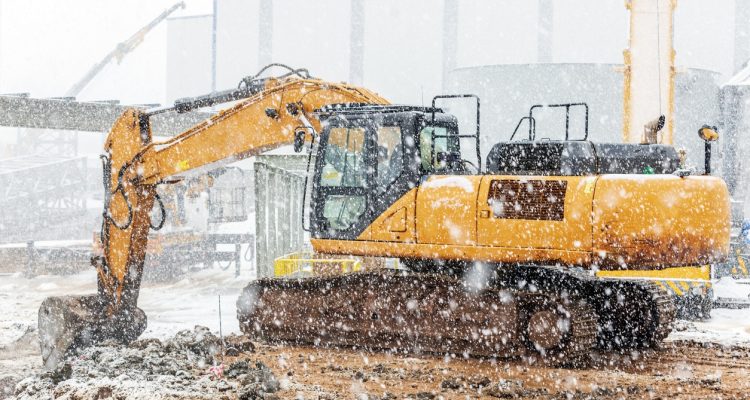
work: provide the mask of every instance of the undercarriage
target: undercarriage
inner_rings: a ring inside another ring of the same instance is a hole
[[[381,270],[343,275],[297,279],[262,279],[248,284],[238,301],[238,316],[242,331],[250,336],[267,341],[333,346],[348,346],[375,350],[419,352],[489,357],[532,357],[554,365],[572,365],[595,348],[614,349],[656,347],[670,332],[675,310],[670,297],[652,284],[623,280],[606,280],[554,267],[482,265],[480,285],[473,282],[472,273],[454,265],[436,269],[434,264],[411,262],[409,272],[401,270]]]

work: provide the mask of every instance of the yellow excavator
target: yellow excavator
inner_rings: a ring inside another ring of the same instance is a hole
[[[116,121],[105,143],[105,207],[102,233],[103,255],[92,260],[98,275],[97,295],[46,298],[39,311],[40,340],[45,364],[53,368],[69,351],[108,338],[128,341],[137,338],[146,327],[146,316],[137,304],[149,229],[159,229],[165,213],[155,187],[177,181],[181,173],[293,143],[297,151],[310,142],[309,206],[301,223],[310,230],[312,246],[319,253],[401,258],[408,271],[377,270],[341,275],[286,279],[262,279],[248,283],[237,303],[241,330],[252,337],[274,341],[500,357],[528,355],[566,364],[595,348],[635,348],[656,345],[669,333],[675,310],[669,296],[648,282],[595,277],[595,270],[654,269],[710,263],[727,257],[729,246],[729,199],[724,181],[713,176],[693,176],[680,168],[679,156],[671,145],[593,144],[586,135],[574,140],[565,128],[565,140],[537,140],[531,127],[528,139],[498,142],[484,160],[480,152],[479,99],[472,95],[437,96],[429,107],[394,105],[368,89],[311,78],[305,69],[292,70],[275,78],[245,77],[237,89],[176,102],[173,107],[149,111],[129,110]],[[206,121],[166,141],[152,142],[149,117],[159,112],[182,112],[224,102],[236,102]],[[436,105],[456,97],[476,101],[476,131],[459,133],[457,118]]]

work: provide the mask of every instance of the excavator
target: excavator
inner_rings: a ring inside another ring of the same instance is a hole
[[[407,268],[299,278],[264,278],[249,283],[236,303],[241,330],[250,337],[268,341],[475,356],[506,357],[528,356],[558,364],[571,363],[596,348],[623,349],[657,346],[669,333],[675,312],[670,296],[649,282],[596,277],[597,270],[657,270],[675,266],[700,265],[726,258],[729,248],[729,201],[725,183],[717,177],[691,174],[681,168],[677,153],[672,146],[653,144],[596,144],[584,138],[571,138],[566,127],[564,140],[538,140],[531,129],[527,139],[497,142],[484,161],[480,150],[479,97],[468,95],[437,96],[430,106],[394,105],[369,89],[312,78],[303,68],[274,77],[251,76],[242,80],[239,88],[175,102],[174,106],[149,111],[130,109],[115,122],[105,143],[104,166],[105,205],[102,232],[103,255],[91,259],[99,280],[97,294],[46,298],[39,311],[40,342],[45,365],[53,369],[70,351],[107,339],[132,341],[144,331],[147,317],[137,305],[149,229],[160,229],[165,211],[155,187],[176,182],[184,173],[291,144],[298,150],[311,146],[303,225],[309,230],[314,251],[327,254],[400,258]],[[182,112],[227,102],[232,105],[183,133],[163,142],[152,142],[149,117],[162,112]],[[477,120],[475,132],[459,132],[459,120],[436,103],[475,100]]]

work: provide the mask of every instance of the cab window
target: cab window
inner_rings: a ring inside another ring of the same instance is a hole
[[[377,159],[376,180],[378,187],[381,191],[385,190],[396,181],[403,171],[403,145],[401,128],[398,126],[380,126],[377,130]]]
[[[365,128],[331,128],[324,156],[324,163],[320,176],[320,185],[326,187],[334,187],[349,188],[354,191],[335,194],[328,194],[325,198],[323,206],[323,217],[333,230],[346,230],[359,220],[366,210],[366,197],[362,191],[356,191],[356,188],[367,188],[367,169],[365,161]]]
[[[426,173],[430,173],[438,171],[445,171],[447,167],[446,161],[452,156],[460,158],[460,153],[458,149],[458,139],[445,137],[450,133],[447,127],[437,127],[424,127],[419,134],[419,140],[420,162],[422,171]]]
[[[325,162],[320,177],[320,185],[325,186],[365,187],[366,181],[366,170],[364,156],[364,142],[365,132],[364,128],[332,128],[330,134],[326,148],[324,158]]]

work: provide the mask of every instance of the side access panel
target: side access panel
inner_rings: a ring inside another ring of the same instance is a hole
[[[512,176],[495,175],[483,177],[479,191],[477,211],[477,240],[479,245],[497,247],[503,250],[497,253],[497,261],[547,260],[575,264],[585,264],[590,262],[590,253],[592,246],[592,229],[591,206],[597,177],[576,177]]]
[[[724,260],[729,253],[730,223],[730,212],[729,195],[725,183],[717,177],[697,176],[682,178],[670,175],[604,175],[597,181],[593,206],[595,254],[602,258],[603,269],[643,269],[713,263]]]

